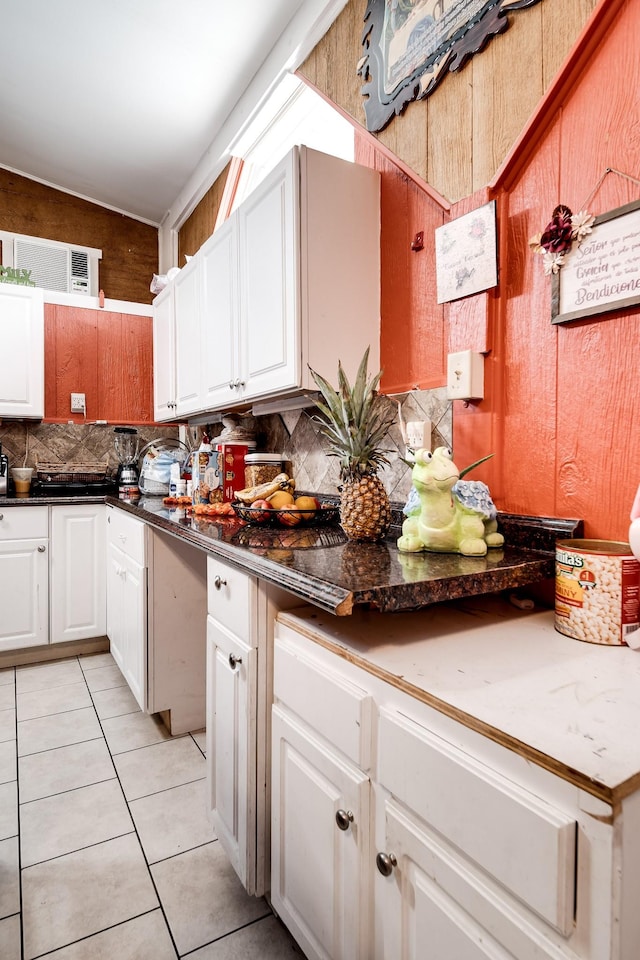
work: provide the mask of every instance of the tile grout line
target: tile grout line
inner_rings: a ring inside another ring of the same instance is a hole
[[[133,826],[133,831],[137,839],[142,856],[161,912],[177,959],[180,957],[176,942],[167,917],[164,906],[151,871],[147,856],[140,838],[134,818],[114,761],[114,757],[106,737],[101,719],[98,714],[93,697],[93,693],[87,683],[87,688],[92,701],[93,706],[114,770],[127,810]],[[97,931],[100,933],[105,931]]]

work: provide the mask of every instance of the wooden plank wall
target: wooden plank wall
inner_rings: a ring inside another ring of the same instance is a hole
[[[560,66],[596,4],[596,0],[543,0],[538,5],[513,15],[510,28],[502,35],[495,38],[458,73],[449,75],[429,98],[413,103],[378,136],[379,140],[446,199],[454,201],[467,196],[487,185],[506,156]],[[333,25],[298,71],[361,126],[365,123],[360,77],[356,73],[356,66],[362,54],[361,39],[367,0],[351,0]]]
[[[152,297],[149,288],[153,274],[158,272],[158,231],[155,227],[0,168],[0,230],[101,249],[103,254],[99,269],[99,284],[108,298],[151,304]]]
[[[84,392],[86,401],[86,421],[102,420],[124,424],[147,424],[153,422],[152,318],[91,309],[45,304],[45,422],[60,423],[85,423],[84,415],[70,412],[70,392]]]
[[[222,199],[230,165],[227,165],[185,222],[180,228],[178,238],[178,266],[182,267],[185,263],[185,254],[192,257],[214,231],[218,211]]]

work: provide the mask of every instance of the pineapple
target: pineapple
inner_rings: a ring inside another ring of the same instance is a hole
[[[360,364],[355,382],[351,387],[340,362],[338,366],[338,388],[337,392],[321,375],[309,369],[323,397],[314,402],[326,419],[318,417],[312,419],[320,425],[320,432],[329,442],[328,455],[338,457],[340,464],[340,523],[347,536],[352,540],[375,541],[384,536],[390,524],[391,514],[389,499],[377,472],[381,465],[389,462],[380,445],[395,417],[384,413],[384,401],[376,391],[382,371],[367,381],[367,370],[369,351],[368,347]]]

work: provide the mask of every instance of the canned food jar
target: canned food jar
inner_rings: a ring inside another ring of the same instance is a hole
[[[600,540],[576,540],[557,541],[556,549],[555,630],[575,639],[608,645],[624,645],[626,635],[640,626],[640,563],[633,555],[628,543]]]
[[[252,487],[263,483],[267,483],[271,481],[282,472],[283,459],[281,454],[267,453],[249,453],[244,457],[245,469],[245,487]]]

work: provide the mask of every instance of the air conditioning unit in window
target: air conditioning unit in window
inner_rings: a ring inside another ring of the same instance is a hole
[[[30,278],[37,287],[62,292],[97,296],[99,291],[98,272],[99,261],[102,257],[102,250],[0,231],[0,239],[2,243],[2,265],[24,271],[30,271]]]

